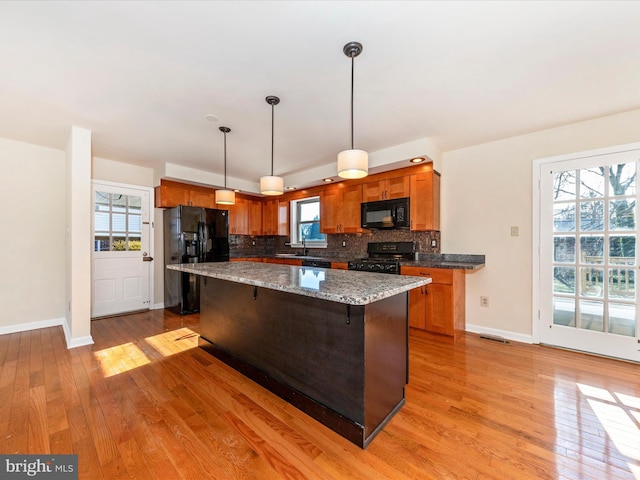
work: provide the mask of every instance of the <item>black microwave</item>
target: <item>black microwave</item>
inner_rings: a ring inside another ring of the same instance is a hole
[[[361,227],[369,229],[389,229],[410,228],[409,207],[409,197],[369,202],[361,203]]]

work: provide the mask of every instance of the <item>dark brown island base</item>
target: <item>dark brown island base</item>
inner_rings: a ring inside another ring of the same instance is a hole
[[[430,283],[426,278],[248,262],[174,265],[169,268],[201,275],[200,347],[298,408],[363,449],[405,403],[404,388],[408,381],[408,290]]]

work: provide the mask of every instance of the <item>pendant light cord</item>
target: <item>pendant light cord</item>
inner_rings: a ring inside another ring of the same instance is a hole
[[[272,133],[271,157],[271,176],[273,176],[274,164],[274,104],[272,104]]]
[[[226,181],[227,171],[227,157],[226,138],[226,132],[224,132],[224,188],[226,191],[227,187]]]
[[[354,55],[351,55],[352,66],[351,77],[351,148],[353,151],[354,147],[354,92]]]

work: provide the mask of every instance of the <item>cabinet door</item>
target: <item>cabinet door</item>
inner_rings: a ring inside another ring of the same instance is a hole
[[[362,184],[347,186],[340,188],[339,200],[338,222],[340,226],[338,230],[342,233],[358,233],[366,231],[361,228],[361,214]]]
[[[248,206],[245,199],[236,195],[236,203],[229,206],[229,234],[247,235],[249,233],[248,228]]]
[[[347,270],[348,268],[348,263],[346,262],[332,262],[331,264],[331,268],[334,269],[338,269]]]
[[[453,336],[454,332],[453,318],[454,314],[453,309],[453,290],[451,285],[432,283],[426,286],[426,310],[425,314],[427,331]]]
[[[385,199],[404,198],[410,196],[410,176],[404,176],[386,180],[384,189],[385,193]]]
[[[180,205],[189,205],[190,199],[188,190],[178,187],[166,185],[160,185],[155,188],[155,208],[171,208]]]
[[[271,199],[267,200],[263,200],[262,211],[262,235],[276,235],[278,231],[278,217],[279,209],[278,205],[279,203],[277,199]]]
[[[289,201],[283,200],[278,200],[277,225],[277,230],[276,234],[280,236],[286,236],[290,235],[289,226],[290,204]]]
[[[411,231],[432,230],[440,230],[440,176],[433,171],[429,172],[412,175],[410,181],[410,209]]]
[[[410,176],[403,176],[400,177],[377,181],[363,184],[363,193],[362,200],[363,202],[409,197],[410,191]]]
[[[412,327],[424,330],[426,329],[426,308],[425,303],[426,297],[424,293],[425,287],[420,287],[409,291],[409,326]]]
[[[320,193],[320,229],[322,233],[328,234],[339,233],[338,207],[339,201],[338,191],[337,187],[333,186],[328,188],[327,188]]]
[[[201,191],[191,190],[189,192],[189,205],[197,207],[210,208],[216,208],[215,199],[215,195],[212,189],[212,192],[205,192]]]
[[[249,235],[262,235],[262,204],[261,200],[257,199],[258,200],[248,200],[248,225]]]
[[[362,201],[364,202],[377,201],[383,199],[384,185],[384,181],[378,181],[367,183],[362,186],[363,190]]]

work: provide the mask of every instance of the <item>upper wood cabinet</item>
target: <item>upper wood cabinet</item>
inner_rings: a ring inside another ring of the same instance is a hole
[[[246,200],[248,207],[248,235],[262,235],[262,202],[260,198],[249,198]]]
[[[235,205],[228,205],[229,215],[229,233],[239,235],[249,235],[249,217],[248,204],[245,198],[244,198],[236,194]]]
[[[330,234],[335,233],[360,233],[368,230],[361,229],[360,207],[362,200],[362,184],[349,184],[341,183],[324,189],[320,194],[320,228],[322,233]]]
[[[362,201],[365,202],[389,199],[409,197],[410,195],[410,176],[402,176],[399,177],[370,182],[363,184],[363,190]]]
[[[155,206],[158,208],[169,208],[181,205],[209,208],[216,208],[215,199],[215,190],[206,187],[192,186],[176,182],[164,181],[159,186],[155,187]]]
[[[263,200],[262,207],[262,235],[278,235],[285,236],[289,235],[289,201],[270,198],[267,200]]]
[[[411,231],[436,230],[440,230],[440,174],[432,170],[432,171],[410,175],[410,211]]]

